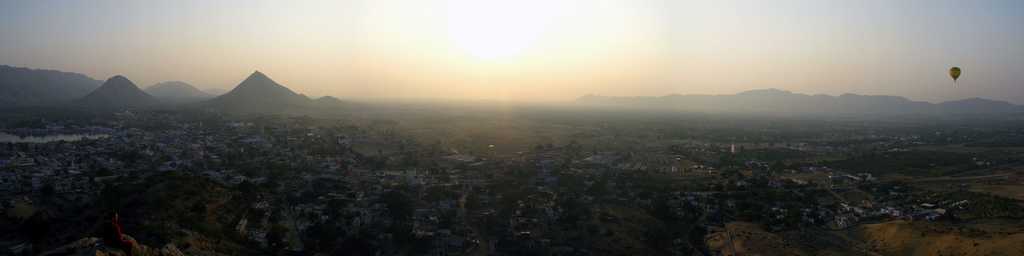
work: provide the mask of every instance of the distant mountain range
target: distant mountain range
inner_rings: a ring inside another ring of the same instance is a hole
[[[254,72],[233,89],[218,96],[202,91],[187,83],[174,81],[156,84],[143,91],[124,76],[115,76],[102,83],[82,74],[55,71],[20,68],[0,65],[0,107],[62,105],[70,103],[75,106],[106,109],[132,108],[174,104],[225,112],[250,114],[303,112],[345,106],[345,102],[330,96],[313,99],[293,91],[258,71]],[[935,104],[927,102],[909,100],[903,97],[847,94],[837,96],[800,94],[776,89],[751,90],[733,95],[678,95],[635,97],[615,97],[588,95],[578,98],[577,103],[593,106],[624,108],[703,112],[827,114],[987,114],[1024,113],[1024,107],[1002,101],[974,98]]]
[[[814,114],[955,114],[977,113],[1011,113],[1024,112],[1024,107],[1005,102],[978,98],[944,102],[936,104],[919,101],[913,101],[902,97],[848,94],[838,96],[801,94],[777,89],[763,89],[743,92],[732,95],[682,95],[676,94],[663,96],[615,97],[588,95],[578,98],[577,103],[597,106],[704,112],[767,113]]]
[[[193,86],[187,83],[179,81],[168,81],[155,84],[145,89],[145,92],[163,101],[173,103],[181,103],[196,102],[212,98],[215,96],[200,90]]]
[[[200,90],[194,86],[180,81],[161,82],[142,90],[126,77],[118,75],[103,82],[81,74],[49,70],[38,70],[0,65],[0,107],[53,106],[84,107],[88,109],[113,110],[157,106],[170,107],[174,106],[195,107],[233,113],[245,113],[250,114],[269,113],[307,112],[313,110],[343,106],[344,102],[334,97],[326,96],[314,100],[277,83],[259,71],[254,72],[231,91],[219,89]]]
[[[9,106],[33,106],[50,105],[70,101],[84,96],[100,86],[102,81],[96,80],[82,74],[50,70],[32,69],[0,65],[0,107]]]
[[[118,75],[110,78],[99,87],[87,95],[75,101],[75,105],[87,107],[95,109],[119,109],[145,107],[157,105],[159,102],[156,98],[139,89],[135,84],[123,76]]]

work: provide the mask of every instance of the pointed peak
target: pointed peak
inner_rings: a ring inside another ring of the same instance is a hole
[[[253,70],[255,71],[248,77],[257,77],[268,78],[265,74],[257,70]]]
[[[259,71],[255,71],[239,84],[232,90],[209,101],[210,106],[234,111],[239,110],[243,112],[260,111],[272,111],[288,106],[296,106],[306,104],[311,101],[308,97],[298,94],[284,86],[274,81]]]
[[[107,79],[101,86],[102,87],[128,87],[137,88],[137,87],[132,81],[121,75],[116,75]]]
[[[251,82],[267,83],[276,84],[276,82],[268,76],[265,74],[257,70],[256,70],[246,78],[243,82],[243,84],[247,82],[253,83]]]
[[[268,85],[272,85],[279,86],[275,81],[263,73],[259,71],[255,71],[243,81],[241,85],[250,84],[259,84],[264,86]]]
[[[115,75],[107,79],[107,81],[131,81],[122,75]]]

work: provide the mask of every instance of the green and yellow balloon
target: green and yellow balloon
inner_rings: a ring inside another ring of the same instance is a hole
[[[960,76],[962,73],[962,71],[960,67],[952,67],[951,69],[950,67],[949,74],[950,76],[953,80],[955,85],[957,84],[957,80]]]

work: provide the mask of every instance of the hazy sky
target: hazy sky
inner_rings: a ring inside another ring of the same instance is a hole
[[[231,88],[256,68],[296,91],[314,96],[365,97],[474,98],[521,100],[570,100],[587,93],[606,95],[722,94],[771,87],[806,93],[890,94],[928,101],[981,97],[1024,103],[1024,1],[899,1],[821,1],[686,1],[680,0],[646,1],[463,0],[443,1],[410,0],[326,1],[30,1],[0,0],[0,64],[81,72],[101,80],[120,73],[144,87],[165,80],[182,80],[204,88]],[[960,87],[955,88],[945,72],[953,65],[965,68]]]

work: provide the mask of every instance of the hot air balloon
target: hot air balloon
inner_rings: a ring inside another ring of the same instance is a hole
[[[949,74],[950,76],[954,81],[955,86],[957,82],[957,80],[960,76],[962,72],[961,68],[957,67],[952,67],[951,69],[950,67]]]

